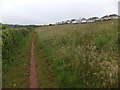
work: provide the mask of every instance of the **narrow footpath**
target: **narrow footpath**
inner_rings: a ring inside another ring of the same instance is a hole
[[[34,33],[33,33],[31,46],[30,55],[30,70],[29,83],[29,88],[38,88],[38,84],[37,73],[36,65],[35,56],[35,44]]]

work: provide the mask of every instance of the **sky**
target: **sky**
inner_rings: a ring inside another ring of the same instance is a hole
[[[14,24],[46,24],[55,23],[59,21],[71,19],[75,19],[84,18],[82,17],[87,18],[95,16],[101,17],[105,15],[114,14],[118,14],[118,1],[120,0],[0,0],[0,21],[1,23]]]

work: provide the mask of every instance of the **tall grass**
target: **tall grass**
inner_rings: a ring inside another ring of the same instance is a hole
[[[118,87],[118,70],[118,47],[117,49],[118,41],[118,36],[117,25],[118,27],[117,21],[110,20],[112,21],[99,22],[87,24],[81,24],[83,25],[78,24],[74,25],[65,25],[51,26],[41,27],[37,29],[36,29],[40,44],[40,48],[44,49],[45,54],[49,61],[60,85],[63,87],[68,88],[66,87],[73,88],[73,87],[80,88],[87,88],[85,87],[99,88]]]

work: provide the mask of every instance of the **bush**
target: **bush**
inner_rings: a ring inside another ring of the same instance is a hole
[[[4,68],[8,65],[12,63],[12,61],[14,60],[10,59],[10,54],[11,56],[12,52],[16,52],[15,49],[16,51],[16,47],[17,49],[22,41],[23,41],[24,37],[26,37],[28,35],[29,31],[28,29],[24,28],[17,28],[15,29],[16,28],[12,29],[8,28],[10,29],[6,28],[8,29],[2,30],[2,58],[3,68]]]

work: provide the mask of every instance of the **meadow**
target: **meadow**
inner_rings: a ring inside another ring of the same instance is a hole
[[[108,21],[99,22],[84,24],[70,24],[64,25],[48,26],[40,27],[35,29],[37,41],[35,42],[39,42],[36,48],[37,48],[36,52],[37,52],[41,51],[38,49],[42,49],[45,55],[45,56],[50,64],[58,82],[61,88],[75,88],[73,87],[79,88],[109,88],[118,87],[118,21],[116,20],[110,20]],[[36,62],[39,63],[39,61]],[[38,67],[39,69],[39,64]]]

